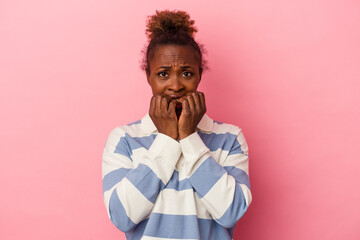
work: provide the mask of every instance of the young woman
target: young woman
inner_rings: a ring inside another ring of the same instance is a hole
[[[252,199],[248,174],[248,148],[241,130],[235,126],[214,121],[205,114],[206,108],[204,93],[197,91],[205,65],[201,49],[194,39],[195,28],[194,23],[185,11],[157,11],[155,15],[148,18],[147,31],[149,41],[144,62],[147,79],[153,93],[148,114],[140,120],[125,126],[117,127],[110,133],[103,154],[103,190],[105,203],[109,217],[115,226],[126,234],[127,239],[210,239],[219,240],[232,239],[236,223],[246,211]]]

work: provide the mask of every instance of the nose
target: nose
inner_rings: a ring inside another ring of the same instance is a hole
[[[171,90],[175,92],[177,92],[181,91],[184,87],[182,83],[181,78],[178,76],[173,76],[170,80],[168,88],[170,89],[168,90]]]

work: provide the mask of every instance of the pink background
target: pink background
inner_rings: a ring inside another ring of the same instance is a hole
[[[139,66],[141,51],[146,42],[144,33],[146,16],[158,9],[182,9],[189,12],[199,28],[197,39],[207,47],[210,70],[204,74],[200,88],[207,96],[208,115],[217,120],[240,125],[250,146],[250,176],[253,193],[253,201],[247,213],[239,222],[235,232],[235,239],[284,239],[301,240],[305,239],[350,240],[360,239],[360,157],[359,137],[360,132],[360,2],[355,0],[249,1],[168,1],[30,0],[0,2],[0,140],[1,154],[0,181],[1,187],[0,210],[0,239],[62,239],[125,239],[124,235],[114,227],[107,217],[102,197],[101,176],[102,151],[108,134],[115,127],[138,119],[147,113],[151,91]]]

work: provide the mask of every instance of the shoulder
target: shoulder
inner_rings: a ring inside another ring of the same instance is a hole
[[[226,134],[226,133],[234,135],[237,135],[242,132],[241,128],[233,124],[225,123],[219,121],[213,120],[212,128],[212,132],[218,134]]]
[[[143,130],[142,126],[141,128],[142,119],[135,121],[128,124],[122,125],[116,127],[111,130],[109,135],[108,140],[115,141],[119,141],[119,139],[124,137],[126,138],[130,138],[144,135]]]
[[[231,143],[231,147],[229,149],[231,148],[233,150],[229,151],[233,154],[236,153],[248,154],[248,145],[244,135],[241,128],[233,124],[225,123],[213,120],[213,134],[219,137],[216,138],[223,138],[225,142]]]
[[[239,126],[233,125],[235,124],[224,123],[214,120],[213,120],[212,133],[217,135],[221,135],[225,138],[232,141],[236,141],[245,146],[247,146],[247,143],[244,135],[242,130]]]

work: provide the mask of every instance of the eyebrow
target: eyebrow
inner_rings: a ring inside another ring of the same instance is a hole
[[[162,68],[167,69],[171,69],[171,66],[161,66],[156,69],[156,70]],[[181,66],[182,69],[191,68],[193,67],[190,66]]]

